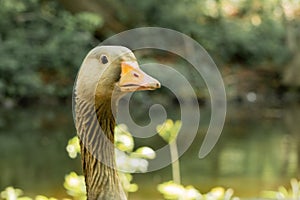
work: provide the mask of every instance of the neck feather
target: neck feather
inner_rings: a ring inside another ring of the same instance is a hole
[[[120,182],[118,176],[115,163],[114,142],[114,134],[115,120],[113,114],[116,106],[114,104],[112,110],[111,99],[96,99],[96,106],[83,101],[78,100],[76,103],[76,126],[80,139],[83,173],[84,171],[87,191],[87,199],[90,200],[125,200],[127,199]]]

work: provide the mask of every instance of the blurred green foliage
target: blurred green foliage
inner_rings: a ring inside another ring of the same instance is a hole
[[[237,63],[245,67],[249,67],[262,65],[281,66],[287,60],[289,52],[286,42],[286,28],[284,24],[285,17],[281,1],[259,1],[245,0],[241,1],[225,0],[212,0],[198,1],[192,0],[162,1],[136,1],[132,7],[132,0],[93,1],[98,7],[87,9],[97,14],[86,12],[80,8],[73,14],[62,7],[58,1],[36,0],[0,0],[0,102],[10,99],[17,100],[32,98],[41,98],[45,100],[50,96],[62,98],[69,96],[72,90],[74,80],[82,60],[89,50],[98,44],[95,34],[100,38],[105,38],[121,31],[132,28],[144,26],[157,26],[175,29],[190,36],[203,45],[218,63],[232,64]],[[66,8],[70,10],[77,5],[71,3]],[[279,67],[272,70],[283,70]],[[63,2],[71,2],[67,0]]]
[[[74,15],[64,10],[54,1],[24,0],[0,0],[0,63],[0,98],[11,97],[16,99],[29,98],[54,95],[60,97],[64,97],[70,95],[74,79],[82,58],[94,44],[93,33],[96,27],[101,26],[102,20],[96,15],[89,13],[82,13]]]
[[[155,26],[171,28],[186,34],[198,41],[212,55],[221,62],[237,62],[251,66],[259,64],[263,62],[270,62],[274,64],[281,64],[286,58],[288,51],[285,45],[285,28],[282,22],[283,17],[281,1],[273,0],[272,1],[266,0],[261,1],[245,0],[238,1],[230,0],[206,0],[202,1],[190,0],[167,0],[162,2],[158,0],[150,1],[137,1],[132,8],[132,0],[125,0],[123,4],[133,15],[138,15],[130,25],[135,24],[135,26]],[[124,14],[119,18],[127,21],[131,14]],[[111,4],[122,4],[120,0],[113,0]],[[127,18],[121,17],[125,15]]]

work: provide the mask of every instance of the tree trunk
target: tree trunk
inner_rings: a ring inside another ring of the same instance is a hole
[[[299,20],[295,20],[289,21],[285,20],[286,30],[286,39],[288,47],[291,53],[291,58],[286,67],[283,73],[283,84],[289,86],[296,87],[300,87],[300,35],[300,22]]]

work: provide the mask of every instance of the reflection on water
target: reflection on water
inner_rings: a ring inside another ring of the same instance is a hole
[[[43,108],[20,109],[12,110],[1,110],[0,127],[0,191],[10,185],[23,189],[26,194],[35,196],[37,194],[50,194],[54,196],[59,196],[63,191],[62,184],[64,180],[64,175],[72,169],[76,169],[80,171],[79,161],[70,160],[65,150],[67,140],[75,134],[71,113],[70,109],[64,107],[56,108],[51,108],[45,107]]]
[[[197,157],[202,140],[207,129],[210,116],[209,109],[202,109],[199,134],[189,149],[180,159],[183,185],[192,184],[203,193],[215,186],[232,187],[236,195],[244,197],[255,197],[259,195],[260,191],[270,189],[277,189],[278,185],[287,185],[291,177],[299,177],[300,151],[299,124],[300,114],[299,106],[280,110],[264,109],[253,107],[230,106],[227,115],[226,125],[219,141],[213,150],[208,156],[201,160]],[[54,108],[46,107],[10,110],[1,110],[0,125],[0,190],[10,185],[24,189],[27,195],[45,194],[49,196],[55,196],[59,197],[66,196],[62,185],[65,174],[73,170],[80,172],[80,161],[69,159],[65,150],[67,140],[75,134],[71,112],[71,108],[65,106]],[[159,198],[156,188],[157,184],[171,179],[171,167],[166,167],[164,169],[146,174],[137,174],[134,178],[139,185],[139,191],[130,195],[130,199],[144,199],[148,195],[150,199]],[[163,144],[158,138],[145,142],[139,139],[136,146],[145,145],[155,147]]]

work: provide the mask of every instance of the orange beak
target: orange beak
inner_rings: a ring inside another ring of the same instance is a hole
[[[159,88],[160,88],[160,82],[148,75],[140,69],[138,63],[135,61],[124,61],[122,62],[121,63],[121,77],[119,82],[119,86],[122,92],[130,92],[142,90],[153,90]]]

